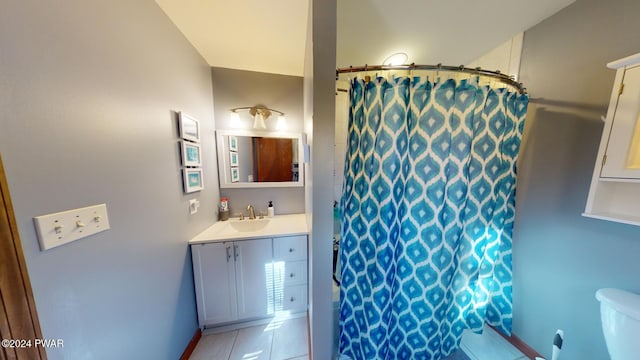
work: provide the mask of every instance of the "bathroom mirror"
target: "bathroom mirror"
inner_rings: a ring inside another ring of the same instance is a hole
[[[303,134],[276,132],[269,132],[234,130],[217,130],[216,135],[218,162],[218,168],[221,188],[249,188],[272,187],[303,187]]]

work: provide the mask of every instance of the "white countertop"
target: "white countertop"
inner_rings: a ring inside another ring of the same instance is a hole
[[[188,244],[195,244],[213,242],[271,237],[295,235],[304,235],[308,234],[308,228],[306,220],[306,214],[292,214],[288,215],[279,215],[269,218],[250,220],[246,218],[242,220],[235,218],[225,221],[218,221],[190,240]]]

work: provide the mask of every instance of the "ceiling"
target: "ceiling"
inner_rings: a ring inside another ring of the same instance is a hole
[[[281,74],[302,76],[304,59],[309,0],[156,0],[156,2],[211,66]]]
[[[454,0],[338,0],[337,28],[337,66],[342,67],[369,64],[381,64],[388,55],[395,52],[406,52],[410,61],[419,64],[442,64],[454,65],[465,64],[481,56],[518,33],[526,30],[570,4],[576,0],[486,0],[480,1]],[[211,66],[298,76],[303,76],[306,33],[309,0],[155,0]]]

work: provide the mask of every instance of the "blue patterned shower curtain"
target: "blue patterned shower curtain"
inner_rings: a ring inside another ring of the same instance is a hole
[[[496,89],[478,85],[476,81],[450,79],[435,83],[421,77],[399,77],[391,79],[378,78],[367,82],[356,77],[351,84],[348,140],[342,201],[341,257],[342,275],[340,309],[340,355],[357,360],[382,359],[441,359],[457,349],[464,329],[480,331],[484,321],[510,334],[512,318],[512,242],[511,238],[515,212],[515,170],[529,97],[504,88]]]

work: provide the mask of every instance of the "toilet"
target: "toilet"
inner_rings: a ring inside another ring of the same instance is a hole
[[[623,290],[610,288],[603,288],[596,291],[596,298],[600,303],[601,322],[606,343],[611,360],[625,360],[640,359],[640,295],[628,292]]]

